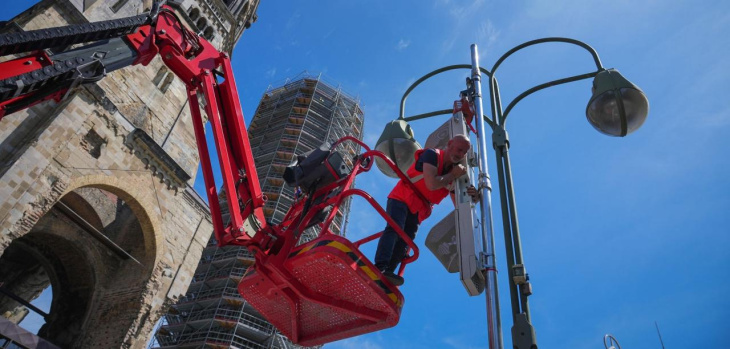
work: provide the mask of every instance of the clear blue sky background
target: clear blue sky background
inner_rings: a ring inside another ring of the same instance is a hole
[[[365,112],[365,141],[373,147],[385,123],[397,117],[399,101],[408,86],[426,73],[449,64],[469,64],[469,44],[479,44],[481,66],[490,69],[501,54],[524,41],[558,35],[583,40],[597,50],[605,67],[617,69],[646,92],[652,109],[643,128],[625,138],[611,138],[598,133],[585,121],[585,107],[590,95],[590,80],[554,87],[531,96],[519,103],[508,122],[514,177],[525,261],[534,289],[530,302],[539,348],[602,348],[603,334],[614,333],[623,348],[661,348],[654,322],[658,323],[666,348],[725,348],[730,302],[725,294],[730,287],[729,183],[730,109],[725,92],[730,81],[730,3],[722,1],[495,1],[261,1],[257,22],[245,32],[232,57],[247,123],[251,118],[262,94],[270,84],[278,85],[304,71],[325,76],[361,99]],[[406,270],[406,283],[401,289],[407,299],[400,323],[394,328],[334,343],[327,348],[487,348],[485,297],[468,297],[455,274],[448,274],[424,247],[421,258]],[[521,51],[503,64],[498,73],[504,105],[526,89],[546,81],[595,70],[590,57],[584,50],[565,44],[545,44]],[[466,70],[435,77],[413,91],[406,106],[407,115],[449,108],[463,86]],[[509,304],[500,211],[496,206],[494,213],[505,349],[511,347]],[[383,226],[361,202],[356,202],[350,215],[349,236],[354,239],[380,230]],[[357,184],[383,203],[395,181],[373,171],[358,178]],[[427,231],[452,208],[445,202],[422,227],[416,240],[422,247]],[[412,123],[420,142],[443,121],[431,119]],[[15,1],[4,4],[2,19],[11,17],[35,1]],[[499,207],[494,156],[490,153],[490,170],[495,188],[493,200]],[[363,248],[372,257],[374,246]]]

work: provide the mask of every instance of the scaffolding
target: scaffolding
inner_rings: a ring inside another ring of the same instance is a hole
[[[276,88],[269,88],[263,95],[248,129],[250,142],[263,193],[267,198],[264,210],[268,221],[275,224],[280,222],[295,199],[295,188],[287,187],[282,176],[285,169],[296,157],[325,144],[330,144],[347,134],[362,139],[364,116],[359,101],[321,77],[304,73]],[[192,349],[213,348],[247,348],[258,349],[299,348],[282,335],[239,295],[237,285],[253,263],[253,256],[246,248],[233,246],[219,248],[213,235],[204,251],[186,295],[170,308],[155,336],[157,349],[178,348]],[[346,201],[336,214],[331,229],[334,234],[345,235],[350,202]],[[352,168],[352,157],[360,152],[359,146],[350,141],[337,147],[348,165]],[[310,241],[319,233],[316,226],[302,233],[299,243]],[[220,201],[226,201],[225,192],[221,191]]]
[[[249,128],[250,140],[262,186],[262,192],[269,198],[263,210],[273,223],[280,223],[295,198],[295,189],[284,185],[283,174],[284,170],[296,157],[321,146],[326,143],[330,144],[349,134],[362,140],[363,114],[359,101],[338,88],[333,87],[320,76],[305,75],[301,78],[287,83],[277,88],[271,88],[264,94]],[[332,228],[333,233],[344,235],[349,205],[349,199],[336,215]],[[352,167],[352,157],[360,152],[359,146],[348,141],[340,149],[348,166]],[[319,232],[314,228],[303,233],[301,242],[308,241]]]

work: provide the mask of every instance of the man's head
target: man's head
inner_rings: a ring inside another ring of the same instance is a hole
[[[446,160],[447,164],[458,163],[463,159],[470,148],[470,141],[466,136],[462,135],[455,135],[452,139],[448,141],[446,151]]]

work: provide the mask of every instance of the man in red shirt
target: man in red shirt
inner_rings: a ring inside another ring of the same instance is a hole
[[[437,204],[451,192],[447,187],[455,180],[466,173],[466,168],[460,164],[470,148],[470,141],[465,135],[457,135],[447,142],[446,150],[432,149],[428,148],[419,150],[415,153],[416,162],[405,172],[419,193],[414,193],[410,186],[400,180],[388,196],[386,212],[403,230],[411,239],[415,238],[419,224],[431,214],[432,206]],[[375,258],[375,265],[391,283],[397,286],[403,285],[404,279],[395,273],[397,266],[406,255],[407,245],[405,241],[398,236],[394,229],[387,225],[378,243]],[[473,186],[468,189],[468,193],[476,200],[479,194]],[[424,198],[429,202],[424,202]]]

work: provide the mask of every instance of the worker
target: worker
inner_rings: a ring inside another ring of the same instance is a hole
[[[419,224],[431,214],[432,207],[440,202],[450,193],[454,202],[453,181],[466,173],[467,169],[461,163],[470,148],[470,141],[465,135],[457,135],[448,141],[447,146],[444,150],[427,148],[416,151],[415,160],[406,173],[420,194],[414,193],[410,186],[401,179],[388,196],[386,212],[410,238],[414,240]],[[396,286],[404,284],[404,279],[395,273],[396,268],[406,255],[408,245],[402,240],[391,226],[387,225],[378,243],[374,261],[375,265],[388,280]],[[478,201],[479,195],[475,187],[470,186],[467,191],[474,201]],[[423,197],[429,202],[424,202]]]

